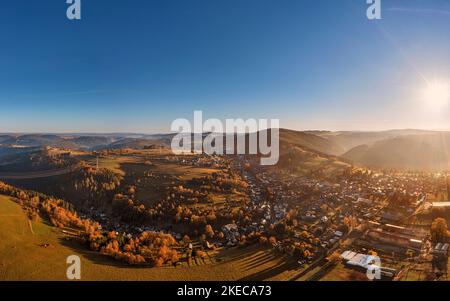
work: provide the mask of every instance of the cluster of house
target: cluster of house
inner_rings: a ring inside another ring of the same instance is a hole
[[[222,166],[222,165],[227,163],[225,158],[217,155],[213,155],[201,154],[203,155],[188,156],[190,155],[180,156],[172,156],[167,158],[167,160],[171,162],[175,162],[179,164],[198,167],[208,168]]]
[[[292,239],[300,241],[304,239],[301,233],[305,231],[318,240],[317,247],[325,251],[334,247],[346,237],[346,233],[357,227],[363,229],[361,237],[355,243],[369,249],[375,249],[390,253],[414,256],[420,255],[427,243],[428,231],[398,225],[402,219],[413,214],[426,203],[426,199],[420,192],[431,183],[431,178],[420,179],[421,187],[417,184],[417,178],[409,176],[396,176],[385,174],[353,176],[349,178],[342,178],[333,182],[307,177],[301,177],[271,174],[264,170],[255,169],[248,173],[242,165],[243,177],[248,183],[250,201],[245,206],[246,211],[253,213],[251,223],[242,225],[238,222],[225,225],[221,228],[228,246],[234,246],[238,244],[241,235],[257,231],[264,232],[271,225],[283,220],[292,209],[298,212],[296,229]],[[225,164],[220,156],[175,156],[170,160],[177,160],[183,164],[194,166],[211,166],[211,164]],[[416,198],[418,202],[387,209],[386,200],[393,192],[400,191]],[[369,255],[348,251],[341,255],[348,265],[367,269]],[[112,227],[120,232],[158,231],[153,228],[131,228],[125,224],[117,224]],[[448,252],[448,244],[432,251],[436,258],[444,258],[437,255]],[[384,277],[395,277],[396,270],[383,269]],[[268,200],[268,187],[274,199]],[[174,232],[173,236],[180,240],[182,235]],[[98,216],[99,220],[106,219],[106,216]],[[231,210],[226,205],[222,210]]]
[[[333,182],[329,182],[311,177],[299,177],[282,174],[278,175],[262,171],[258,173],[258,180],[264,185],[271,188],[275,198],[274,203],[283,205],[277,218],[282,218],[291,209],[296,209],[299,214],[299,231],[303,229],[315,235],[320,241],[320,245],[325,249],[330,249],[345,236],[345,231],[354,227],[363,228],[363,236],[359,243],[364,242],[367,248],[384,250],[389,254],[397,254],[413,256],[420,255],[429,243],[428,239],[429,229],[411,228],[402,226],[405,219],[414,215],[419,207],[426,203],[426,196],[421,193],[437,190],[435,176],[431,174],[393,174],[385,173],[366,175],[353,175],[347,178],[343,177]],[[389,207],[389,199],[395,194],[399,194],[416,201],[410,203],[406,202],[396,207]],[[350,227],[342,227],[345,219],[351,220]],[[442,203],[435,206],[441,208],[450,205]],[[267,211],[269,217],[268,208],[263,205],[262,209]],[[255,196],[259,191],[255,189],[253,192]],[[301,237],[297,231],[296,236]]]
[[[450,254],[449,251],[449,244],[447,243],[437,243],[434,247],[432,251],[433,258],[432,261],[432,268],[435,272],[437,271],[444,274],[447,274],[448,268],[448,259]]]
[[[447,243],[437,243],[433,249],[432,254],[436,256],[441,256],[448,257],[449,255],[449,244]]]
[[[235,246],[238,244],[240,236],[239,229],[239,227],[235,224],[227,224],[222,227],[222,229],[221,229],[227,242],[226,245],[229,246]]]

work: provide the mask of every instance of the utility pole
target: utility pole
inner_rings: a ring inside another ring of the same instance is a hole
[[[447,195],[447,201],[450,201],[450,189],[449,180],[449,176],[447,175],[446,179]]]
[[[96,151],[95,150],[92,154],[96,156],[96,170],[100,169],[99,168],[99,153]]]

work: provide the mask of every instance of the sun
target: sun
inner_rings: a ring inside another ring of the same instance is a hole
[[[427,86],[424,91],[424,99],[428,106],[435,108],[440,108],[446,105],[450,102],[450,85],[442,81],[436,81],[432,82],[429,82]]]

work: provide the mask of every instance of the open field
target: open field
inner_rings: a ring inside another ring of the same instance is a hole
[[[364,281],[368,281],[366,274],[360,271],[346,267],[345,267],[343,263],[338,263],[338,264],[322,277],[319,279],[322,281],[348,281],[355,280]]]
[[[136,198],[141,202],[147,206],[151,206],[156,201],[163,197],[166,192],[166,188],[176,182],[180,183],[191,180],[195,178],[204,177],[220,171],[217,169],[191,166],[173,162],[167,162],[164,157],[154,151],[144,150],[134,150],[133,153],[120,155],[109,155],[99,157],[98,162],[99,168],[105,168],[121,176],[128,185],[132,185],[136,187]],[[96,158],[90,158],[87,162],[92,166],[96,166]]]
[[[14,202],[8,197],[0,196],[0,242],[0,280],[66,280],[66,258],[71,255],[80,255],[82,266],[82,280],[231,280],[248,279],[257,280],[282,280],[287,278],[289,274],[295,271],[295,263],[274,255],[271,250],[255,246],[242,249],[232,249],[220,252],[211,260],[190,266],[155,268],[135,268],[119,263],[92,251],[86,249],[76,241],[70,240],[61,231],[41,221],[31,222],[32,230],[26,216],[18,204]],[[47,248],[42,246],[48,244]]]
[[[98,159],[98,167],[108,169],[123,176],[128,172],[129,174],[135,172],[137,173],[146,171],[163,174],[169,174],[184,180],[189,180],[193,178],[207,175],[218,171],[217,169],[209,168],[194,167],[175,163],[154,164],[153,160],[161,161],[163,157],[161,154],[145,150],[134,150],[134,152],[129,154],[100,156]],[[94,156],[86,157],[86,162],[93,167],[95,167],[97,162]]]

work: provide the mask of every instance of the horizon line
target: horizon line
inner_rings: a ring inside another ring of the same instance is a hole
[[[170,131],[166,132],[159,131],[151,132],[138,132],[126,131],[122,132],[118,131],[104,132],[87,131],[73,132],[64,132],[42,131],[11,131],[7,132],[0,132],[0,135],[164,135],[181,133],[183,132],[174,132]],[[348,132],[363,133],[385,132],[396,131],[412,131],[435,132],[450,132],[450,129],[434,129],[412,128],[393,128],[389,129],[369,130],[340,130],[318,129],[298,129],[286,128],[280,127],[279,130],[293,131],[298,132],[319,132],[342,133]],[[195,134],[195,131],[190,133]],[[210,132],[202,132],[205,133],[212,133]]]

